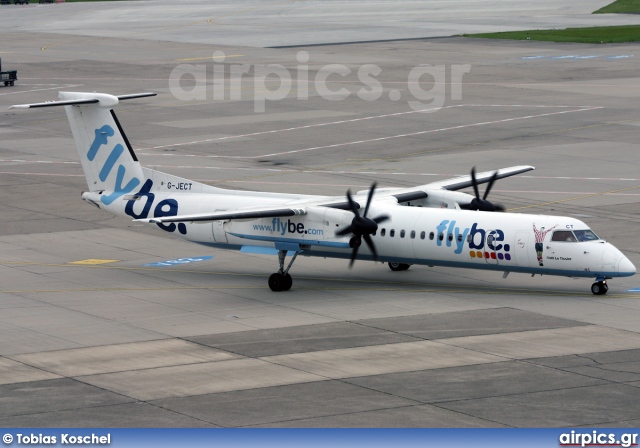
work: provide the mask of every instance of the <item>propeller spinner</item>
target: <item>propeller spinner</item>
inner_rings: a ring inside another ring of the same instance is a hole
[[[358,213],[359,205],[353,201],[350,190],[347,191],[346,195],[351,212],[355,215],[350,225],[336,232],[337,237],[349,234],[353,235],[349,243],[353,250],[351,256],[349,267],[351,268],[357,256],[358,250],[362,243],[363,239],[373,254],[374,260],[378,261],[378,254],[370,235],[375,234],[378,228],[378,224],[388,220],[390,216],[383,215],[373,218],[368,218],[367,216],[369,209],[376,187],[375,181],[370,188],[364,212],[362,216]]]

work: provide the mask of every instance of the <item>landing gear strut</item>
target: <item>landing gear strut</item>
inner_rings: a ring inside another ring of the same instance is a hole
[[[271,290],[275,292],[291,290],[292,284],[292,278],[288,272],[289,271],[297,256],[298,252],[293,255],[286,269],[284,269],[284,264],[287,251],[285,250],[278,250],[279,269],[278,272],[273,274],[269,277],[268,284]]]
[[[407,270],[409,269],[411,265],[410,264],[396,263],[389,262],[388,264],[390,269],[393,271],[402,271]]]
[[[606,294],[609,289],[605,279],[602,281],[598,281],[592,284],[591,289],[592,293],[595,295],[602,295]]]

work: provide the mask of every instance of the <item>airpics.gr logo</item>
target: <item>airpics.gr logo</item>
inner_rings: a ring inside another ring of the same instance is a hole
[[[447,248],[455,245],[454,253],[459,254],[463,252],[466,243],[468,246],[470,258],[481,258],[511,261],[510,244],[503,244],[505,237],[504,232],[499,229],[495,229],[488,231],[478,227],[478,223],[474,223],[471,228],[466,228],[462,229],[456,225],[456,221],[443,220],[436,228],[437,232],[436,245],[442,247],[443,241]]]

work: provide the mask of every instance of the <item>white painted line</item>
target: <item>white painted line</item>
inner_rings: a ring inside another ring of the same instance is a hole
[[[24,91],[16,91],[4,93],[0,93],[0,96],[29,93],[41,91],[52,90],[71,88],[83,86],[83,84],[78,84],[74,85],[66,85],[54,87],[47,88],[35,89]]]
[[[287,155],[324,149],[329,149],[356,145],[366,143],[370,143],[433,133],[488,125],[543,117],[564,114],[602,109],[603,107],[594,106],[580,109],[559,111],[542,114],[525,116],[485,122],[474,123],[443,128],[389,136],[375,138],[313,147],[254,156],[234,156],[212,155],[178,154],[145,154],[152,156],[177,157],[214,158],[237,159],[242,160],[259,159],[284,155]]]
[[[214,181],[219,184],[223,183],[228,184],[236,183],[249,184],[276,185],[303,186],[349,187],[356,188],[368,188],[370,184],[356,185],[352,184],[320,183],[286,182],[263,181],[249,180],[235,180],[213,179],[197,179],[196,177],[195,181],[204,183]],[[640,193],[611,193],[562,191],[502,190],[491,190],[497,193],[514,193],[539,194],[585,195],[620,196],[640,196]],[[21,175],[49,176],[54,177],[85,177],[81,174],[38,173],[30,172],[9,172],[3,171],[0,174]],[[407,187],[390,186],[381,185],[379,188],[405,188]],[[354,172],[354,174],[366,174],[368,173]]]
[[[136,148],[136,151],[141,151],[174,147],[189,145],[240,138],[249,137],[268,134],[272,134],[280,132],[286,132],[306,129],[347,123],[382,118],[418,113],[429,112],[427,111],[438,110],[438,108],[431,108],[429,109],[423,109],[416,111],[410,111],[372,116],[357,118],[353,119],[322,123],[267,131],[263,131],[238,135],[213,138],[189,142],[166,145],[156,146],[149,148]],[[453,105],[440,108],[441,109],[445,109],[457,107],[462,107],[462,105]]]
[[[277,168],[231,167],[208,166],[186,165],[163,165],[153,164],[154,169],[190,169],[234,171],[270,172],[316,174],[347,175],[367,175],[390,176],[417,176],[440,177],[448,178],[451,177],[459,177],[469,173],[419,173],[411,172],[367,171],[327,170],[309,170]],[[567,177],[527,175],[521,174],[517,178],[541,179],[584,180],[611,181],[620,181],[639,182],[640,178],[603,178],[581,177]],[[26,164],[49,164],[72,165],[81,165],[81,162],[64,161],[28,160],[22,159],[0,159],[0,164],[6,164],[11,165],[19,163]],[[0,174],[16,174],[55,175],[57,174],[39,173],[0,172]]]
[[[190,142],[156,146],[148,148],[136,148],[136,151],[143,151],[175,147],[220,141],[239,138],[251,137],[261,135],[272,134],[282,132],[287,132],[312,128],[356,122],[381,118],[386,118],[405,115],[459,107],[520,107],[543,108],[578,108],[582,109],[595,107],[594,106],[542,105],[501,105],[463,104],[457,105],[446,106],[439,108],[429,108],[416,111],[410,111],[372,116],[344,120],[280,129],[243,134],[199,140]]]
[[[46,173],[24,172],[0,172],[0,174],[21,175],[28,175],[43,176],[64,177],[86,177],[82,174],[62,174]]]

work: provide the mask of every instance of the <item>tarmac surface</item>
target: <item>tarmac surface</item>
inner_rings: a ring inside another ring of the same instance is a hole
[[[266,278],[278,268],[275,257],[209,249],[187,243],[95,209],[79,198],[86,186],[64,111],[57,109],[22,111],[5,109],[10,105],[56,99],[58,90],[74,90],[124,94],[152,90],[160,95],[120,104],[117,114],[143,165],[226,188],[340,195],[348,189],[365,190],[376,180],[381,188],[419,185],[478,170],[530,164],[537,170],[496,183],[490,198],[515,212],[566,215],[581,219],[640,266],[640,190],[639,45],[580,45],[445,38],[275,49],[137,38],[76,36],[62,32],[3,31],[0,36],[3,67],[17,69],[20,81],[0,92],[0,427],[518,427],[579,426],[636,427],[640,425],[640,278],[613,279],[607,296],[592,296],[589,280],[474,271],[419,266],[397,273],[380,264],[329,260],[300,257],[293,266],[294,287],[287,293],[271,293]],[[257,100],[279,89],[277,77],[256,81],[256,68],[266,64],[281,64],[294,80],[289,94],[278,101],[265,101],[265,113],[255,113]],[[178,99],[194,86],[193,77],[185,76],[172,93],[168,80],[181,63],[204,66],[206,93],[204,100]],[[380,66],[381,96],[373,101],[357,95],[368,86],[355,74],[366,63]],[[225,82],[224,99],[216,99],[214,68],[224,66],[226,76],[242,64],[250,66],[241,83]],[[420,96],[435,85],[429,75],[413,81],[409,73],[421,63],[442,66],[444,77],[430,100]],[[341,99],[318,88],[316,75],[328,64],[343,64],[351,73],[330,75],[325,87],[348,95]],[[43,6],[54,13],[92,5]],[[369,40],[386,40],[387,34],[368,33]]]
[[[6,31],[37,32],[85,36],[259,47],[292,46],[378,40],[390,40],[431,37],[448,37],[456,34],[536,29],[638,24],[637,16],[618,14],[591,14],[596,10],[610,3],[610,0],[538,0],[534,2],[526,0],[351,0],[343,1],[281,0],[156,0],[150,1],[89,2],[76,5],[32,5],[3,8],[0,17],[0,29]]]

